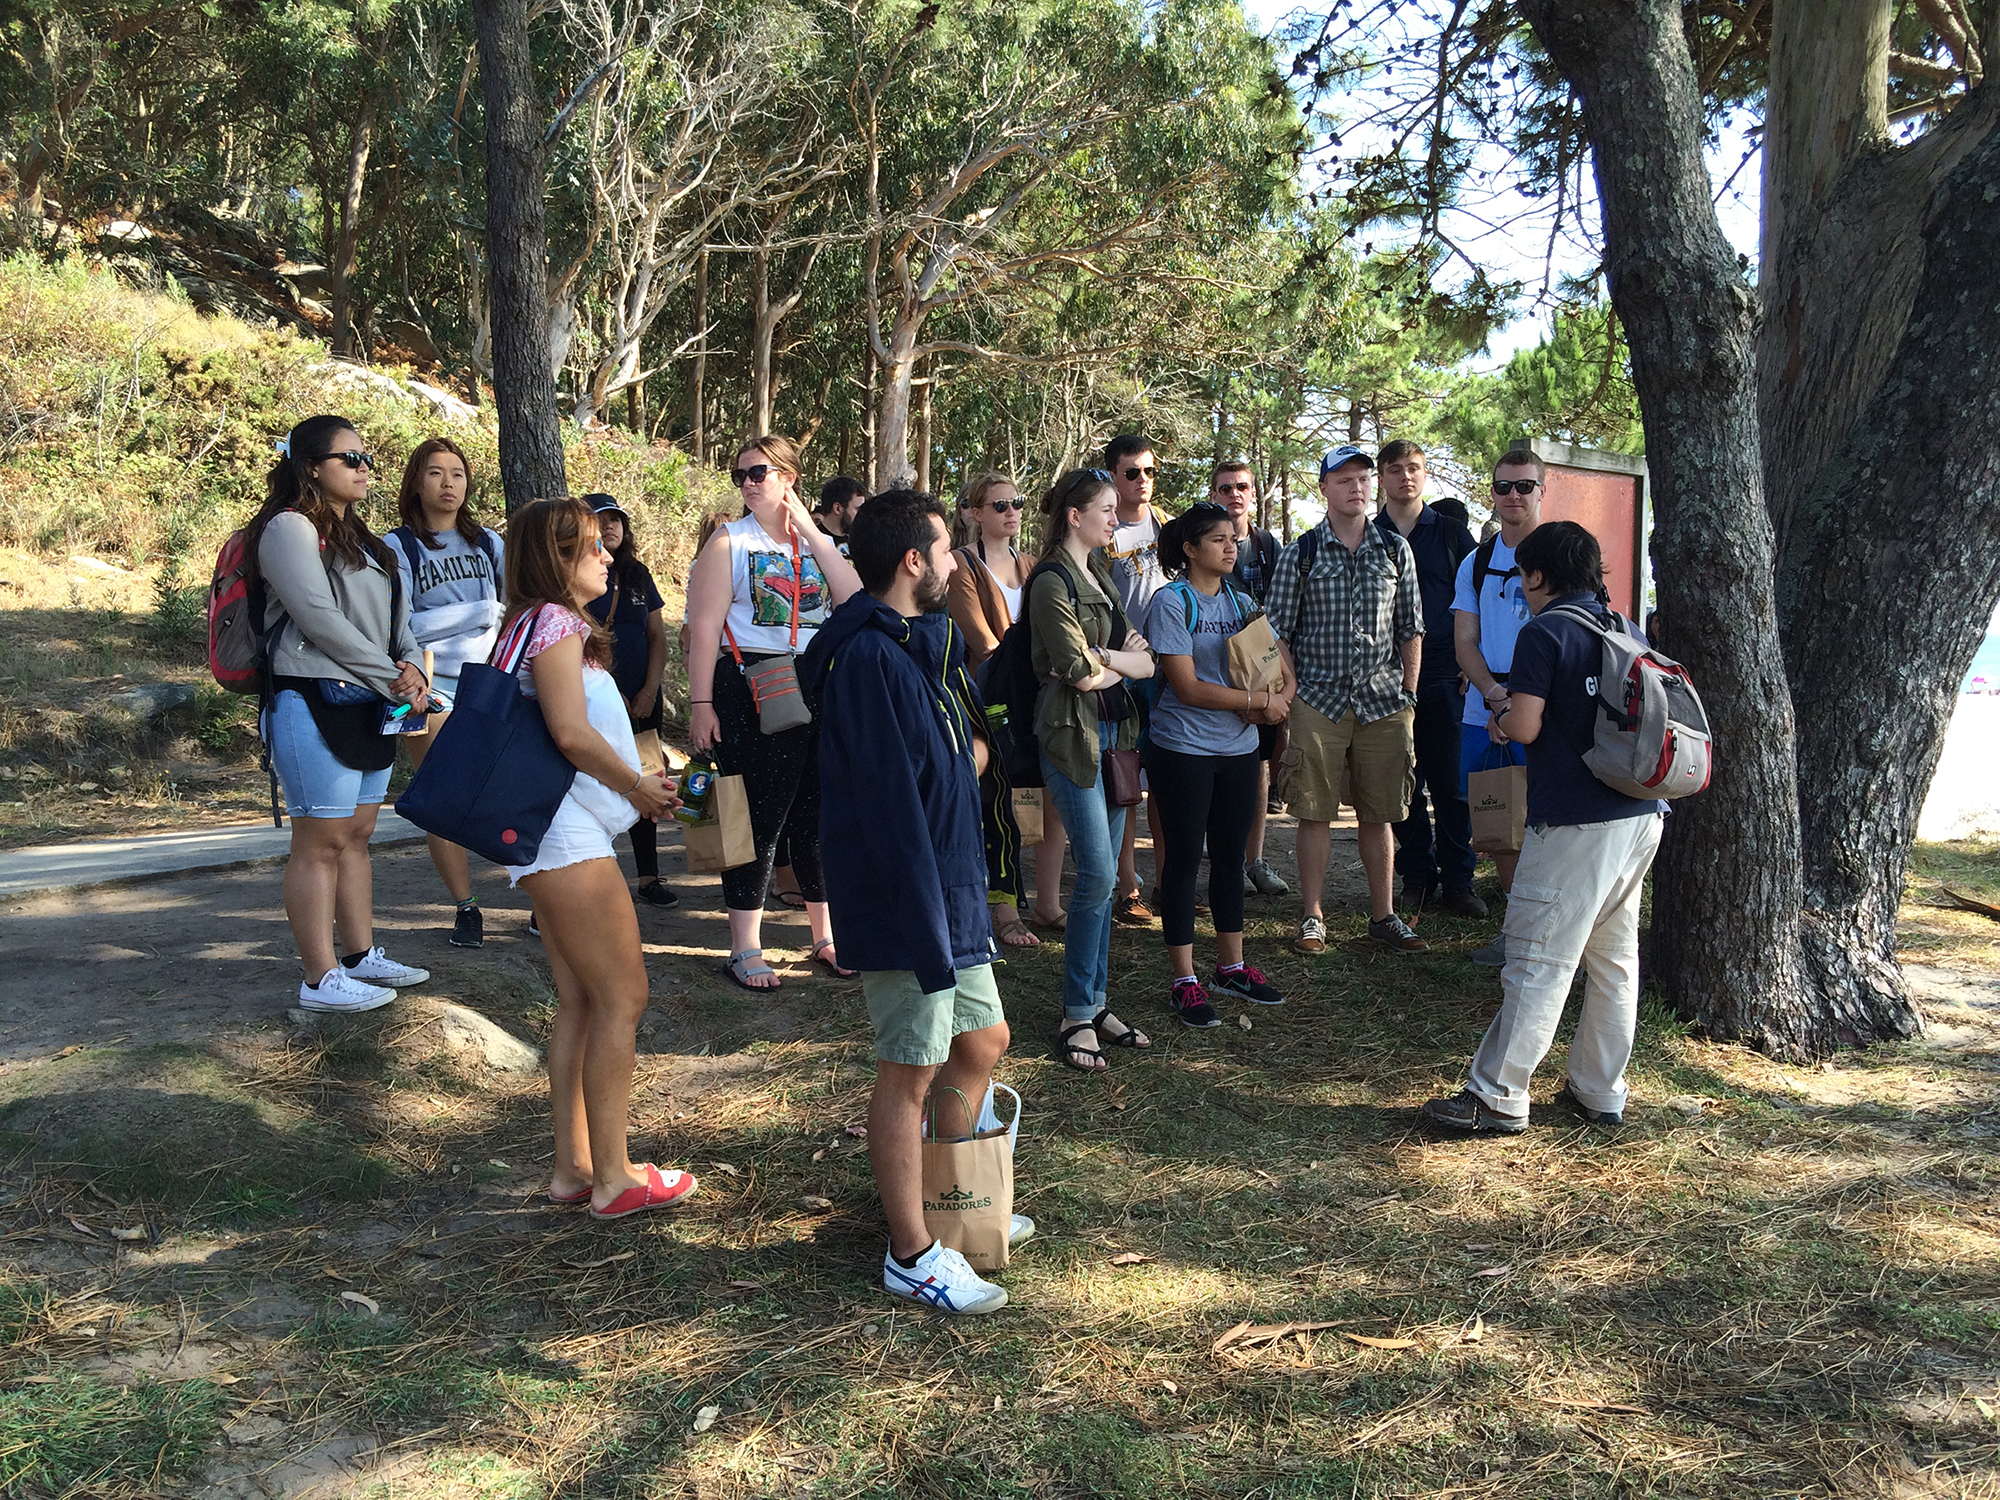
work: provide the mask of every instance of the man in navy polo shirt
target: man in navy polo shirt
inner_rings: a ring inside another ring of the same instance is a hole
[[[1488,908],[1472,889],[1475,859],[1471,844],[1469,807],[1461,775],[1461,704],[1456,660],[1442,645],[1453,638],[1453,603],[1459,564],[1476,547],[1467,526],[1423,502],[1428,466],[1423,448],[1411,439],[1396,439],[1384,445],[1378,455],[1376,524],[1403,537],[1415,558],[1426,638],[1434,647],[1423,656],[1413,725],[1416,780],[1407,817],[1395,826],[1396,868],[1402,883],[1402,905],[1413,910],[1429,905],[1474,918],[1486,917]]]
[[[1574,522],[1552,522],[1524,537],[1514,557],[1533,617],[1515,640],[1506,702],[1495,708],[1487,731],[1495,744],[1525,744],[1529,825],[1505,919],[1507,958],[1502,970],[1503,1004],[1472,1060],[1467,1087],[1454,1097],[1428,1101],[1419,1112],[1425,1123],[1455,1132],[1519,1133],[1528,1125],[1530,1079],[1552,1045],[1579,962],[1587,973],[1584,997],[1559,1101],[1597,1125],[1618,1125],[1626,1102],[1625,1070],[1634,1041],[1639,997],[1638,918],[1642,888],[1660,839],[1662,804],[1630,797],[1599,781],[1582,759],[1594,743],[1602,653],[1599,639],[1578,622],[1551,612],[1554,606],[1579,606],[1604,620],[1601,550],[1592,535]]]

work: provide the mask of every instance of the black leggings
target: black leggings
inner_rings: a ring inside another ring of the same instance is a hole
[[[721,735],[714,751],[719,772],[743,777],[757,855],[752,862],[721,873],[726,906],[737,911],[761,910],[768,896],[779,838],[786,839],[801,893],[812,903],[826,900],[819,848],[820,786],[816,758],[816,725],[807,725],[764,736],[748,682],[731,657],[717,661],[712,692]],[[762,658],[746,657],[753,664]]]
[[[1148,748],[1147,766],[1165,848],[1160,877],[1165,940],[1171,947],[1193,943],[1196,889],[1205,839],[1210,862],[1209,900],[1216,933],[1242,933],[1244,925],[1243,871],[1245,851],[1256,808],[1260,760],[1256,751],[1234,756],[1191,755],[1153,745]]]

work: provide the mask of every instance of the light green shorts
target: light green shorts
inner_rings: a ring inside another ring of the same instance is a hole
[[[877,1057],[885,1061],[914,1066],[939,1066],[948,1060],[953,1039],[961,1034],[1003,1023],[1005,1018],[991,964],[958,969],[956,987],[936,992],[922,992],[913,971],[864,971],[862,986],[876,1040]]]

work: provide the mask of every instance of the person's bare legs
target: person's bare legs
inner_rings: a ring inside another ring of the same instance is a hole
[[[1019,911],[1013,902],[1003,899],[989,900],[989,920],[994,938],[1004,946],[1023,947],[1039,946],[1039,939],[1023,925]],[[1011,937],[1002,935],[1011,932]]]
[[[761,924],[763,909],[759,908],[740,911],[734,908],[728,908],[730,938],[729,955],[761,949]],[[776,989],[779,982],[774,974],[745,981],[751,989]]]
[[[549,1069],[556,1142],[552,1189],[575,1191],[587,1177],[593,1183],[592,1205],[601,1209],[623,1192],[646,1182],[629,1159],[627,1141],[632,1075],[636,1057],[636,1025],[648,1001],[648,985],[635,910],[616,859],[595,859],[524,878],[558,983],[559,1009],[551,1037]],[[558,1045],[566,1010],[573,1016]],[[584,1129],[575,1128],[580,1105]]]
[[[467,850],[435,835],[426,835],[427,848],[434,867],[455,903],[463,903],[472,896]],[[434,715],[427,733],[405,737],[405,748],[409,755],[413,772],[420,768],[448,715]]]
[[[367,863],[367,839],[373,830],[377,808],[370,805],[345,818],[296,817],[292,821],[292,840],[283,880],[283,897],[286,913],[309,985],[316,985],[338,961],[334,927],[339,921],[341,941],[352,942],[358,934],[372,943],[371,891]],[[358,913],[353,907],[353,894],[345,888],[344,877],[352,862],[351,848],[359,844],[361,875]]]
[[[1322,903],[1324,878],[1330,861],[1331,839],[1331,823],[1300,820],[1296,837],[1295,852],[1300,875],[1304,917],[1323,917]]]
[[[334,911],[339,943],[348,953],[363,953],[373,946],[372,919],[372,868],[369,845],[379,812],[379,804],[360,805],[349,821],[350,835],[340,851]]]
[[[1114,902],[1139,895],[1140,886],[1136,870],[1136,837],[1137,819],[1129,816],[1125,820],[1114,894]]]
[[[1366,878],[1370,897],[1371,920],[1380,922],[1394,914],[1391,879],[1394,853],[1392,824],[1376,822],[1359,822],[1357,835],[1360,858]]]
[[[1052,798],[1043,796],[1043,839],[1036,845],[1034,910],[1036,920],[1046,923],[1058,921],[1063,914],[1061,900],[1061,882],[1066,843],[1066,837],[1060,814]]]
[[[973,1126],[966,1110],[976,1110],[992,1073],[1009,1042],[1008,1027],[1003,1023],[955,1037],[947,1062],[941,1066],[911,1065],[879,1060],[868,1116],[868,1140],[872,1169],[889,1228],[891,1253],[905,1260],[922,1253],[933,1241],[922,1214],[921,1117],[926,1096],[936,1093],[938,1135],[942,1138],[969,1135]],[[951,1087],[963,1093],[967,1104],[962,1108]]]

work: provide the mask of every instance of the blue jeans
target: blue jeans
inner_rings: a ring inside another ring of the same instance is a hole
[[[1090,1021],[1107,1003],[1109,942],[1118,859],[1128,809],[1109,807],[1101,771],[1094,786],[1079,787],[1042,756],[1041,765],[1047,791],[1061,814],[1078,872],[1064,930],[1065,958],[1063,1001],[1066,1021]],[[1115,744],[1116,723],[1099,723],[1100,750]]]
[[[1416,779],[1406,819],[1395,826],[1396,870],[1405,886],[1431,891],[1441,884],[1446,890],[1469,889],[1473,882],[1476,857],[1470,845],[1470,815],[1460,763],[1462,702],[1455,679],[1420,685],[1413,724]]]

